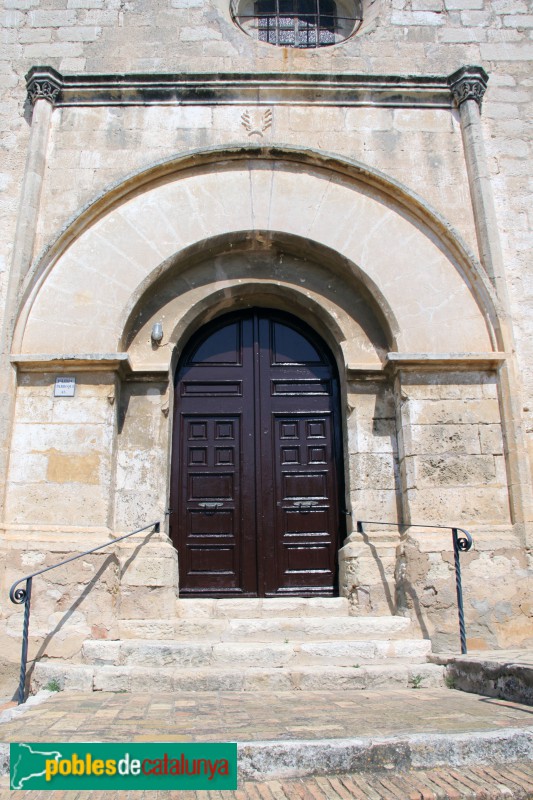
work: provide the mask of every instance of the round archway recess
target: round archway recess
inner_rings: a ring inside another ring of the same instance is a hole
[[[381,370],[394,341],[395,321],[390,312],[385,317],[374,296],[333,254],[309,246],[310,242],[295,238],[248,232],[207,242],[198,251],[181,253],[152,283],[149,279],[129,313],[121,348],[128,351],[133,366],[166,369],[182,351],[185,342],[200,326],[229,311],[257,306],[293,313],[320,333],[335,354],[341,375],[348,369]],[[163,346],[154,348],[150,336],[153,325],[159,322],[164,328]]]
[[[376,172],[355,163],[313,153],[302,154],[289,148],[265,149],[252,147],[210,151],[163,163],[125,181],[88,207],[54,244],[33,270],[18,321],[15,348],[23,353],[116,352],[124,335],[124,327],[144,288],[173,263],[176,255],[218,238],[261,232],[311,242],[313,248],[334,253],[347,274],[352,273],[382,307],[383,317],[394,321],[395,351],[408,353],[491,352],[498,337],[498,314],[491,287],[479,265],[445,223],[410,192]],[[438,305],[435,288],[447,299]],[[88,348],[86,332],[90,331],[93,344]]]

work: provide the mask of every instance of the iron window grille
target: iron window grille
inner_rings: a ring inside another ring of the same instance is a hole
[[[258,40],[275,45],[305,49],[331,45],[346,38],[354,32],[361,22],[361,16],[358,12],[359,3],[353,3],[353,16],[340,16],[337,4],[334,0],[257,0],[236,14],[237,21],[244,30]]]

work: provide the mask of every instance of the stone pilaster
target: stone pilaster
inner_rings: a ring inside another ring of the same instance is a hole
[[[488,74],[480,67],[466,66],[452,74],[448,80],[451,92],[459,109],[464,151],[481,261],[495,288],[500,301],[499,328],[500,347],[510,354],[514,354],[515,346],[511,320],[509,296],[499,234],[499,227],[494,202],[490,175],[483,137],[481,118],[481,104],[488,82]],[[533,506],[522,421],[519,387],[513,355],[502,367],[499,374],[499,396],[506,453],[506,461],[512,521],[525,527],[524,534],[527,540],[527,524],[532,518]]]
[[[33,104],[32,121],[23,182],[8,286],[4,321],[1,333],[0,367],[0,439],[7,444],[10,440],[16,385],[15,371],[9,361],[13,333],[16,320],[20,288],[32,262],[46,162],[46,156],[53,108],[60,91],[59,74],[52,70],[32,70],[27,77],[28,100]],[[0,453],[0,475],[6,475],[8,445]],[[5,487],[0,485],[0,515],[3,514]]]

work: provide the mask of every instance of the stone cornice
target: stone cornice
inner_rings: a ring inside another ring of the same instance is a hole
[[[15,364],[20,372],[91,372],[95,371],[104,372],[117,372],[127,375],[131,372],[131,363],[127,353],[107,353],[103,354],[15,354],[10,357],[11,363]]]
[[[57,106],[179,105],[185,104],[198,105],[307,105],[311,103],[323,106],[358,106],[450,108],[457,81],[450,83],[454,76],[394,76],[306,73],[230,73],[172,74],[63,75],[51,67],[35,66],[26,75],[28,94],[31,101],[44,97]],[[486,73],[479,67],[465,67],[464,83],[467,75],[484,75],[486,84]]]
[[[15,354],[10,357],[11,363],[15,365],[19,372],[49,372],[64,373],[87,372],[116,372],[125,380],[156,382],[164,382],[169,380],[169,366],[144,364],[137,366],[132,364],[128,353],[119,352],[117,353],[66,354]]]
[[[442,370],[453,371],[492,370],[499,369],[507,357],[506,353],[499,352],[481,353],[456,353],[445,354],[401,353],[389,352],[387,356],[387,366],[394,371],[404,370],[415,371],[427,371]]]
[[[475,100],[480,106],[487,87],[488,80],[488,76],[483,68],[474,66],[467,66],[458,70],[449,77],[448,81],[454,101],[458,107],[467,100]]]

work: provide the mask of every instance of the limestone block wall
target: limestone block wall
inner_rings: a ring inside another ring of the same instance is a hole
[[[2,646],[2,658],[16,662],[20,655],[23,607],[12,605],[8,598],[9,587],[15,580],[104,542],[110,531],[112,507],[110,503],[114,481],[114,445],[116,428],[115,375],[84,371],[76,374],[75,397],[53,397],[56,373],[20,372],[8,475],[9,499],[6,510],[6,522],[0,541],[6,557],[2,559],[2,597],[0,603]],[[118,562],[115,554],[102,552],[85,558],[35,579],[31,625],[30,659],[44,655],[76,658],[85,637],[106,638],[116,632],[116,600],[119,582]]]
[[[465,527],[474,524],[497,525],[510,524],[508,486],[504,457],[496,374],[468,373],[426,374],[406,373],[400,376],[397,391],[400,438],[400,462],[405,490],[406,509],[412,522],[431,520],[447,525],[451,518],[462,520]]]
[[[533,379],[527,365],[531,363],[530,289],[525,268],[528,243],[528,203],[527,176],[529,169],[528,117],[531,10],[525,0],[393,0],[376,0],[366,5],[366,18],[359,34],[338,46],[305,52],[278,48],[251,40],[231,22],[228,0],[130,0],[126,3],[107,0],[4,0],[1,16],[3,58],[0,63],[0,117],[3,130],[0,209],[4,228],[0,254],[0,301],[5,296],[6,274],[10,261],[28,134],[29,109],[24,105],[24,74],[34,63],[46,63],[66,73],[252,71],[342,72],[416,74],[423,68],[425,74],[446,74],[467,63],[482,64],[492,76],[484,104],[483,121],[510,285],[516,329],[520,345],[519,357],[529,393]],[[347,111],[346,138],[379,140],[384,146],[365,148],[362,160],[373,158],[372,151],[387,150],[392,162],[410,160],[417,166],[412,172],[415,181],[423,161],[443,162],[439,131],[429,130],[417,119],[416,137],[403,144],[382,114],[383,122],[362,130],[356,116]],[[95,152],[79,153],[80,182],[85,185],[92,177],[80,173],[95,170]],[[129,126],[110,126],[108,139],[118,141]],[[200,139],[209,142],[210,118],[201,126]],[[294,108],[293,119],[306,126],[305,114]],[[321,135],[330,150],[327,129]],[[304,134],[313,134],[314,126],[308,125]],[[116,164],[123,158],[116,152]],[[159,124],[153,138],[158,140]]]
[[[37,659],[45,655],[49,657],[79,659],[82,642],[88,638],[117,638],[120,585],[120,570],[116,553],[111,550],[91,555],[37,577],[33,580],[29,650],[29,659]],[[0,601],[0,636],[2,643],[0,670],[4,661],[16,664],[20,662],[21,642],[24,607],[12,604],[7,595],[12,583],[25,575],[52,565],[97,543],[88,539],[82,530],[52,531],[44,527],[31,532],[32,542],[28,547],[28,531],[22,536],[11,530],[2,537],[2,547],[8,554],[8,559],[2,559],[2,597]]]
[[[76,397],[54,397],[54,382],[57,373],[21,373],[19,380],[8,477],[8,499],[5,518],[10,525],[33,525],[74,526],[84,528],[106,528],[110,523],[110,488],[113,482],[113,454],[116,428],[115,379],[114,374],[80,373],[76,375]]]
[[[125,620],[167,619],[174,614],[175,600],[179,590],[178,569],[178,556],[166,533],[165,514],[168,504],[170,454],[169,449],[170,429],[169,408],[171,401],[171,393],[167,381],[155,380],[148,381],[127,380],[122,386],[119,410],[119,428],[116,464],[116,490],[112,500],[115,506],[115,530],[127,531],[151,521],[162,520],[161,532],[145,538],[136,536],[122,543],[119,550],[120,572],[120,589],[117,612],[119,618]]]
[[[450,529],[437,530],[364,524],[362,532],[355,530],[355,520],[451,525],[456,519],[474,535],[474,549],[461,555],[468,647],[474,649],[530,645],[533,640],[533,609],[530,601],[531,577],[522,541],[511,524],[497,389],[497,375],[494,371],[434,372],[401,371],[393,385],[350,384],[348,428],[352,527],[340,556],[341,592],[350,599],[354,613],[408,614],[423,636],[431,638],[434,651],[455,651],[459,647],[453,541]]]
[[[23,607],[10,604],[7,594],[10,585],[21,576],[44,568],[151,521],[163,520],[162,533],[147,532],[34,579],[29,658],[44,656],[79,659],[82,642],[88,638],[116,638],[119,634],[119,619],[166,618],[173,613],[178,584],[177,555],[164,530],[164,513],[167,502],[167,418],[162,412],[162,397],[168,399],[166,383],[142,384],[121,381],[114,373],[78,372],[69,373],[76,378],[75,397],[54,397],[54,381],[57,373],[25,372],[20,374],[8,481],[9,487],[6,525],[0,545],[8,557],[2,559],[0,614],[0,634],[3,643],[2,658],[15,663],[20,656]]]
[[[445,525],[456,519],[474,535],[474,549],[461,555],[468,645],[471,649],[527,645],[533,640],[533,616],[529,600],[531,580],[523,545],[511,526],[508,484],[504,459],[496,374],[492,372],[472,372],[439,374],[406,372],[397,378],[397,408],[400,469],[404,486],[404,519],[423,524],[428,520]],[[402,536],[397,553],[397,599],[399,612],[408,613],[424,635],[431,638],[435,650],[453,650],[457,648],[457,605],[452,537],[449,530],[436,531],[411,528],[407,536]]]
[[[352,510],[356,518],[389,520],[394,521],[401,517],[401,488],[398,468],[396,427],[394,397],[391,386],[386,383],[379,384],[350,382],[348,386],[348,404],[350,411],[348,422],[349,472],[351,477],[350,492]]]

